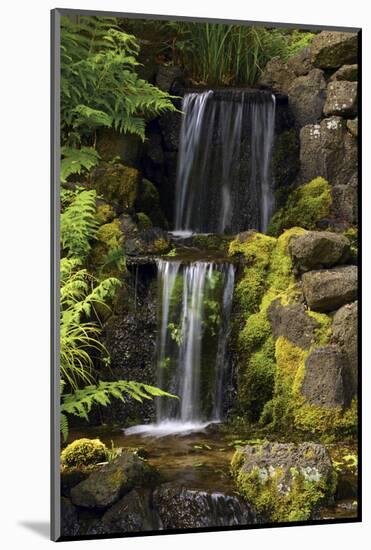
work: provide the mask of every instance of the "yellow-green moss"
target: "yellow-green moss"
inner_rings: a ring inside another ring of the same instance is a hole
[[[169,241],[168,241],[164,239],[160,238],[154,241],[153,246],[154,253],[163,254],[169,251],[170,245]]]
[[[92,248],[90,256],[90,263],[98,273],[111,276],[117,276],[124,270],[125,266],[123,253],[124,237],[123,233],[121,229],[120,220],[116,218],[112,222],[103,225],[98,229],[95,242]]]
[[[106,461],[108,456],[108,450],[104,443],[97,439],[80,438],[82,439],[75,440],[64,449],[61,454],[61,462],[62,466],[67,467],[86,466]]]
[[[289,491],[284,491],[283,487],[287,484],[287,472],[278,467],[268,471],[262,471],[256,466],[250,471],[243,471],[243,454],[237,450],[231,462],[231,471],[239,491],[247,501],[253,505],[260,519],[264,521],[280,522],[303,521],[310,519],[313,512],[318,506],[332,498],[336,487],[336,475],[335,471],[327,480],[323,478],[318,481],[310,481],[294,467],[290,471],[291,478]]]
[[[344,235],[349,239],[350,243],[350,248],[351,258],[353,262],[357,262],[358,252],[358,228],[356,227],[350,227],[344,231]]]
[[[108,165],[99,168],[94,171],[90,182],[91,186],[96,189],[98,194],[102,195],[105,199],[119,205],[122,209],[132,208],[137,196],[139,181],[139,173],[137,169],[120,164]]]
[[[106,224],[111,222],[115,217],[115,212],[112,206],[106,203],[102,203],[104,204],[99,204],[97,207],[96,214],[96,218],[100,226],[101,225]]]
[[[141,230],[145,230],[150,228],[152,227],[152,223],[150,219],[145,213],[141,212],[137,213],[138,224],[138,228]]]
[[[272,218],[268,230],[269,235],[278,235],[283,231],[291,227],[299,225],[306,229],[315,229],[318,221],[329,216],[332,202],[330,185],[323,177],[318,177],[310,182],[300,186],[293,191],[289,196],[285,206],[276,212]]]

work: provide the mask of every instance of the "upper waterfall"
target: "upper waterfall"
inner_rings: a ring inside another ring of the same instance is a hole
[[[251,92],[234,90],[220,92],[209,90],[202,92],[192,92],[185,95],[182,105],[183,116],[180,136],[175,203],[175,230],[208,233],[233,233],[252,228],[262,231],[266,231],[274,204],[271,162],[275,122],[275,97],[270,93],[262,91]]]

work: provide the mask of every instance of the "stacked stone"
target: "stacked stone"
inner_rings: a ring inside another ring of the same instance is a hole
[[[310,48],[306,48],[286,63],[276,57],[268,63],[260,81],[260,85],[288,95],[289,103],[295,119],[300,139],[300,169],[296,184],[306,183],[319,176],[323,177],[331,183],[333,200],[332,214],[340,229],[357,223],[357,143],[358,129],[357,106],[357,33],[324,31],[315,36]]]

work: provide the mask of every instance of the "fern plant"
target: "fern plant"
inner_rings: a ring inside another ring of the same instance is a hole
[[[61,121],[62,145],[68,146],[62,173],[62,177],[67,177],[68,173],[76,173],[95,159],[86,157],[91,153],[83,146],[94,146],[96,129],[104,127],[113,128],[120,132],[129,132],[140,136],[144,141],[145,133],[145,117],[156,115],[166,110],[175,110],[170,96],[139,77],[137,73],[139,46],[134,36],[121,31],[114,17],[80,17],[77,24],[67,17],[63,17],[61,23]],[[78,151],[74,153],[75,164],[67,163],[72,148]]]
[[[67,256],[70,257],[79,258],[81,262],[85,259],[90,251],[91,247],[90,241],[94,239],[99,225],[96,219],[96,190],[85,190],[79,187],[73,195],[69,191],[69,196],[70,200],[68,205],[61,214],[60,219],[60,223],[61,245]]]

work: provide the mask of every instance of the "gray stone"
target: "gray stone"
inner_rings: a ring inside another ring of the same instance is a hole
[[[301,391],[309,404],[326,408],[345,407],[349,405],[351,396],[349,384],[349,373],[345,356],[339,347],[333,345],[315,349],[308,357],[305,362],[305,371]]]
[[[323,31],[315,36],[311,44],[312,60],[314,66],[324,69],[334,69],[346,64],[353,64],[357,62],[357,54],[358,40],[357,33],[330,31]]]
[[[278,57],[273,57],[267,64],[263,71],[258,84],[263,87],[267,87],[272,88],[273,91],[287,94],[290,87],[296,76],[294,70],[285,63]]]
[[[343,235],[326,231],[311,231],[291,239],[288,247],[295,267],[299,272],[303,272],[322,267],[331,267],[337,264],[345,263],[348,259],[350,254],[350,244],[348,239]]]
[[[331,211],[336,218],[345,222],[349,225],[356,224],[358,223],[358,192],[357,177],[355,173],[347,185],[336,185],[331,189],[332,199]]]
[[[145,484],[154,476],[155,472],[146,462],[141,459],[134,453],[124,451],[120,456],[113,461],[105,465],[99,470],[94,472],[86,479],[71,489],[71,499],[74,505],[81,507],[103,509],[112,505],[122,496],[137,485]]]
[[[357,82],[351,82],[343,80],[344,81],[337,81],[328,83],[326,101],[324,105],[323,110],[325,116],[338,115],[345,117],[354,117],[357,113]]]
[[[173,112],[165,111],[158,119],[162,134],[163,141],[165,150],[173,152],[179,150],[179,139],[181,126],[182,116],[180,112]]]
[[[306,47],[301,50],[294,56],[290,57],[287,62],[287,67],[293,71],[297,76],[301,76],[305,75],[309,73],[313,67],[311,60],[312,55],[310,47]]]
[[[134,489],[113,505],[103,516],[100,523],[100,531],[107,534],[114,533],[122,533],[155,530],[159,528],[159,518],[151,506],[151,491],[148,489]]]
[[[274,338],[276,339],[280,336],[283,336],[295,345],[307,350],[314,341],[315,331],[319,325],[317,321],[306,313],[303,304],[296,304],[285,306],[282,305],[279,299],[272,302],[268,309],[268,318],[271,324]]]
[[[298,77],[292,83],[288,92],[290,106],[294,115],[295,119],[299,126],[303,126],[317,122],[321,118],[323,107],[325,103],[326,93],[326,82],[323,75],[323,71],[317,69],[313,69],[307,75]]]
[[[333,318],[332,329],[332,339],[333,343],[337,344],[344,354],[347,357],[351,380],[351,395],[356,395],[357,391],[358,373],[358,303],[355,302],[341,307],[335,314]]]
[[[340,117],[333,117],[322,120],[320,124],[308,125],[302,128],[300,132],[300,157],[301,165],[300,180],[305,183],[321,175],[333,185],[347,184],[357,169],[358,158],[357,143],[356,139],[348,132],[345,121]]]
[[[347,127],[350,132],[354,137],[358,137],[358,117],[354,118],[356,119],[351,119],[347,120]]]
[[[344,65],[337,70],[330,78],[330,81],[339,81],[343,80],[348,81],[357,81],[358,79],[358,67],[357,63],[352,65]]]
[[[182,70],[178,67],[174,66],[168,66],[160,65],[157,72],[156,79],[156,86],[163,91],[167,92],[171,92],[175,82],[183,79],[183,74]]]
[[[345,304],[354,301],[357,295],[357,266],[343,266],[331,269],[310,271],[303,274],[302,278],[304,295],[307,303],[310,308],[317,311],[333,311]]]
[[[210,492],[202,490],[184,487],[176,483],[163,483],[153,494],[153,504],[159,515],[162,529],[182,529],[239,525],[256,523],[256,516],[250,505],[234,494],[230,495],[219,492]]]
[[[76,507],[71,503],[70,499],[62,496],[61,499],[61,508],[60,512],[61,528],[61,536],[70,536],[72,537],[77,535],[79,531],[80,526]]]

